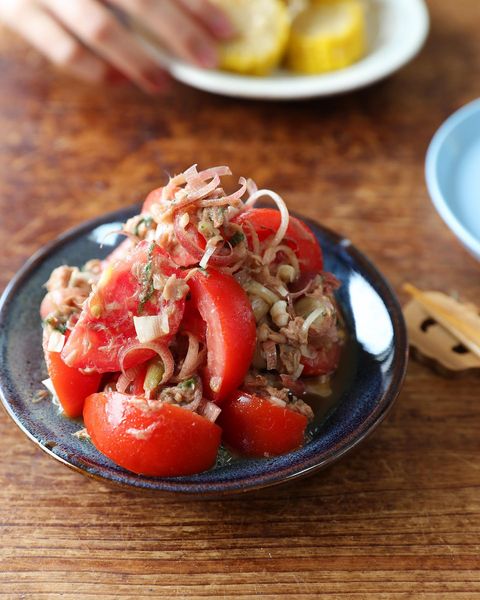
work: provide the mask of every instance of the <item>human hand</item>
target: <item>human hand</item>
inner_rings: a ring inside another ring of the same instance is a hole
[[[81,79],[94,83],[108,80],[112,73],[120,72],[148,93],[158,93],[164,88],[168,78],[160,66],[139,43],[134,36],[115,16],[103,0],[0,0],[0,20],[19,33],[55,64]],[[207,0],[109,0],[109,5],[122,11],[153,33],[172,53],[185,60],[203,67],[214,67],[217,63],[216,42],[228,38],[233,34],[233,28],[225,15]]]

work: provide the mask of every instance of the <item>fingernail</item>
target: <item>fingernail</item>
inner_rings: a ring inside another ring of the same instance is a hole
[[[232,37],[237,33],[232,23],[224,16],[220,14],[213,14],[210,18],[210,24],[212,32],[218,37],[222,39],[228,39]]]
[[[216,50],[210,45],[201,41],[196,41],[193,45],[192,49],[195,57],[199,65],[206,68],[213,68],[217,66],[218,62],[218,56]]]

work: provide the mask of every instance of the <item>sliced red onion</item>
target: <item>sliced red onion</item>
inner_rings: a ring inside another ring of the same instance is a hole
[[[188,253],[191,256],[198,261],[201,261],[207,249],[204,245],[203,249],[200,245],[200,238],[205,239],[196,230],[194,225],[190,224],[185,228],[181,226],[181,216],[177,213],[174,223],[175,234],[179,243]],[[240,256],[246,249],[242,244],[222,255],[216,248],[208,259],[209,264],[215,266],[230,266],[239,260]],[[212,253],[210,249],[209,254]]]
[[[217,166],[198,172],[198,177],[204,181],[210,179],[216,175],[220,177],[229,175],[233,174],[228,166]]]
[[[116,383],[116,390],[121,393],[125,393],[126,390],[132,381],[133,381],[140,371],[140,366],[136,366],[126,370],[127,371],[121,373]]]
[[[246,207],[252,207],[261,196],[268,196],[273,200],[279,209],[281,216],[281,221],[278,230],[277,230],[273,239],[270,244],[270,248],[279,244],[284,237],[287,231],[289,223],[289,213],[285,203],[281,196],[272,190],[262,189],[257,191],[249,197],[245,204]]]
[[[213,192],[217,188],[220,183],[220,180],[217,174],[212,179],[208,184],[204,185],[198,189],[198,188],[191,191],[187,187],[188,197],[189,201],[197,200],[203,198]],[[189,182],[188,187],[193,186]]]
[[[245,178],[244,177],[240,177],[239,179],[239,183],[241,187],[235,192],[229,195],[224,197],[223,199],[228,201],[230,203],[240,199],[245,193],[247,189],[247,182]]]
[[[290,292],[288,296],[289,298],[293,300],[305,295],[311,288],[313,284],[314,280],[315,279],[310,279],[310,280],[304,288],[296,292]]]
[[[221,196],[214,198],[210,197],[199,200],[198,205],[201,208],[206,208],[211,207],[228,205],[232,206],[232,204],[239,204],[243,206],[240,199],[244,194],[246,190],[246,183],[244,178],[240,178],[240,182],[242,183],[242,187],[235,192],[227,196]]]
[[[250,237],[251,235],[252,248],[252,252],[257,255],[260,255],[260,243],[258,235],[253,225],[249,220],[245,220],[245,221],[242,225],[247,227],[249,231]]]
[[[165,369],[163,377],[159,384],[161,385],[167,383],[172,376],[174,371],[174,361],[171,353],[167,346],[157,343],[152,342],[150,343],[136,343],[128,347],[123,349],[119,357],[122,373],[128,374],[129,369],[126,373],[123,366],[125,359],[130,352],[138,350],[151,350],[160,356],[162,360]]]
[[[197,337],[192,334],[187,332],[189,343],[188,348],[183,364],[179,373],[178,374],[178,380],[187,379],[194,373],[198,365],[199,347],[199,341]]]
[[[192,179],[198,177],[198,175],[197,164],[194,164],[183,172],[182,174],[184,178],[187,182]]]
[[[255,182],[250,177],[247,181],[247,191],[249,195],[250,196],[251,196],[258,191],[258,187]]]

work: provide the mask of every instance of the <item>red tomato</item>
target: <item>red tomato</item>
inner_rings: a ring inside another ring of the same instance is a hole
[[[60,402],[67,416],[74,418],[81,416],[85,399],[89,395],[95,393],[99,388],[102,375],[98,373],[85,374],[75,368],[70,367],[65,364],[62,359],[60,353],[46,351],[46,340],[44,337],[44,350],[48,373]]]
[[[232,276],[211,269],[206,273],[198,271],[187,282],[191,291],[191,300],[206,323],[207,367],[204,375],[204,389],[206,394],[217,403],[221,402],[240,386],[243,381],[253,358],[256,339],[256,325],[250,302],[245,292]]]
[[[300,447],[304,441],[304,433],[308,421],[306,416],[292,410],[274,405],[268,400],[238,390],[223,406],[219,419],[219,424],[222,428],[224,442],[236,451],[249,456],[273,456],[283,454]]]
[[[193,266],[199,262],[199,260],[191,255],[181,244],[177,243],[171,248],[169,248],[169,255],[170,257],[176,265],[183,267]]]
[[[121,357],[126,348],[136,345],[138,341],[132,316],[160,314],[164,311],[168,311],[169,333],[163,340],[170,338],[176,333],[183,315],[184,301],[168,302],[153,287],[151,277],[153,273],[161,273],[167,276],[181,274],[172,264],[163,250],[150,242],[141,242],[123,259],[113,263],[106,268],[98,284],[83,307],[82,312],[62,352],[62,357],[70,366],[82,369],[91,369],[101,372],[121,371]],[[155,355],[155,351],[144,349],[130,352],[122,366],[127,369],[148,359]]]
[[[215,462],[221,438],[221,428],[200,415],[174,405],[164,403],[153,409],[141,398],[114,392],[92,394],[86,400],[83,414],[86,428],[96,448],[120,466],[136,473],[152,476],[176,476],[193,474],[211,468]]]
[[[171,255],[177,264],[184,266],[190,266],[200,262],[205,252],[207,241],[205,237],[199,232],[196,226],[192,222],[184,226],[181,223],[183,215],[179,212],[175,217],[174,224],[175,235],[179,243],[176,246],[174,251]],[[211,256],[209,260],[209,265],[215,267],[231,265],[232,260],[231,251],[225,248],[222,248]]]
[[[146,363],[137,366],[138,372],[134,379],[130,384],[129,393],[136,396],[141,396],[145,395],[144,384],[146,375],[148,368],[148,363]]]
[[[148,194],[143,204],[141,214],[149,213],[152,205],[160,201],[162,195],[163,187],[161,187],[153,190]]]
[[[321,273],[323,269],[323,257],[321,249],[314,235],[307,225],[295,217],[290,214],[289,225],[283,243],[293,249],[299,260],[303,272]],[[251,223],[261,242],[274,235],[280,226],[281,218],[280,213],[277,209],[263,208],[254,208],[242,213],[232,220],[243,226],[246,222]],[[242,227],[247,238],[251,242],[251,237],[248,226]]]
[[[181,325],[181,329],[196,336],[202,343],[206,343],[206,333],[207,329],[206,322],[202,318],[198,310],[191,300],[186,300],[184,315]]]
[[[331,373],[337,369],[341,354],[341,346],[339,343],[336,343],[316,349],[313,357],[308,357],[302,356],[301,362],[304,366],[302,373],[302,377],[325,375]]]
[[[102,262],[102,269],[106,268],[110,264],[118,260],[123,260],[129,252],[133,249],[135,245],[135,241],[129,238],[125,238]]]

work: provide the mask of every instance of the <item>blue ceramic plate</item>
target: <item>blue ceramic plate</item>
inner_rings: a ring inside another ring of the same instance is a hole
[[[468,250],[480,261],[480,98],[463,107],[448,118],[435,134],[428,150],[426,160],[426,180],[430,195],[435,206],[442,218]]]
[[[73,434],[82,427],[81,421],[70,420],[58,414],[58,410],[48,399],[37,402],[32,401],[42,386],[40,382],[47,376],[41,348],[41,326],[38,311],[44,292],[43,285],[53,268],[63,264],[80,265],[93,257],[105,257],[120,240],[110,235],[106,241],[110,244],[100,249],[98,244],[109,231],[119,230],[119,224],[138,212],[136,206],[101,217],[77,227],[42,249],[30,259],[9,284],[0,302],[0,395],[6,411],[25,434],[51,456],[83,474],[132,488],[202,494],[243,492],[277,484],[312,473],[332,463],[352,449],[369,434],[384,417],[399,392],[405,373],[407,361],[407,340],[401,309],[390,287],[371,263],[346,240],[316,224],[308,221],[323,248],[327,270],[331,271],[343,282],[337,296],[346,321],[349,336],[338,372],[334,378],[332,396],[316,404],[316,418],[309,431],[309,440],[304,447],[287,455],[268,459],[236,459],[221,451],[216,468],[193,476],[173,478],[152,478],[127,472],[99,453],[90,442],[77,439]]]

